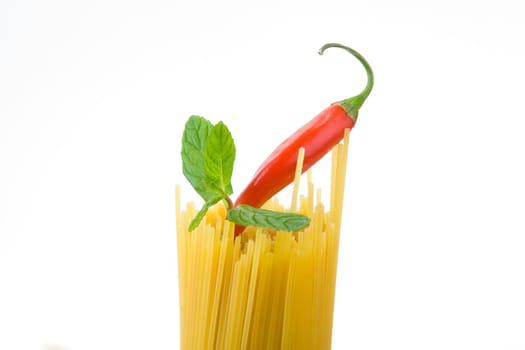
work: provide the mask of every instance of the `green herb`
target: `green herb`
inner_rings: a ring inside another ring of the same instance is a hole
[[[228,211],[227,219],[241,225],[248,225],[260,227],[270,227],[279,230],[291,231],[308,226],[310,222],[309,218],[305,216],[292,213],[277,212],[258,208],[243,204]]]
[[[236,150],[232,135],[224,123],[220,122],[214,125],[209,121],[200,116],[191,116],[186,123],[183,135],[181,152],[183,168],[183,174],[204,201],[203,206],[189,225],[189,231],[194,230],[199,224],[206,214],[207,210],[221,200],[225,201],[228,212],[227,219],[239,225],[263,227],[279,230],[299,230],[309,225],[311,219],[301,214],[276,212],[244,205],[233,208],[233,204],[229,196],[233,193],[231,181]]]

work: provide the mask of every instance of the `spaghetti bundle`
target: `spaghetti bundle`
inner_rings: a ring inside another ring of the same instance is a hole
[[[263,228],[247,227],[241,235],[234,236],[234,225],[226,219],[226,208],[220,202],[209,209],[204,219],[196,229],[189,233],[188,226],[198,210],[193,202],[181,207],[180,190],[176,190],[176,207],[181,335],[181,350],[246,349],[331,349],[331,344],[338,250],[348,148],[348,129],[342,142],[332,149],[330,201],[328,208],[321,202],[321,189],[315,189],[308,171],[306,194],[298,194],[301,162],[299,158],[293,191],[291,207],[287,209],[274,197],[265,204],[264,208],[276,211],[289,211],[298,212],[311,218],[311,225],[299,231],[277,231]]]

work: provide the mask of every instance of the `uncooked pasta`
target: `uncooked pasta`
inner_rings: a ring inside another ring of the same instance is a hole
[[[331,151],[331,180],[328,205],[322,202],[321,191],[313,185],[311,170],[301,176],[301,153],[298,160],[298,168],[292,190],[292,203],[287,208],[275,196],[263,206],[274,211],[292,211],[307,215],[311,220],[310,225],[301,231],[291,232],[252,227],[248,226],[240,236],[234,236],[234,225],[226,219],[226,208],[220,203],[213,206],[196,229],[189,233],[188,226],[198,210],[192,201],[182,206],[180,188],[176,189],[176,211],[179,281],[181,350],[290,349],[331,349],[332,329],[336,278],[348,144],[348,129],[342,142]],[[305,193],[299,193],[299,182],[305,176],[307,181]]]

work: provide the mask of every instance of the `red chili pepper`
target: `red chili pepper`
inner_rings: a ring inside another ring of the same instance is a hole
[[[372,69],[362,55],[350,48],[339,44],[332,43],[324,45],[319,51],[321,55],[327,48],[334,47],[341,48],[349,52],[359,60],[366,70],[368,82],[365,88],[359,95],[334,103],[298,130],[277,147],[258,169],[250,182],[237,199],[234,205],[246,204],[256,207],[260,207],[270,198],[293,181],[296,167],[298,152],[301,147],[305,148],[304,162],[302,172],[306,171],[326,154],[343,139],[345,129],[352,129],[358,116],[358,111],[372,90],[374,79]],[[236,231],[237,235],[243,227],[238,227]]]

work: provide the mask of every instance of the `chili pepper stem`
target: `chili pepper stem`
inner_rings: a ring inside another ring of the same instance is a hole
[[[350,117],[356,121],[358,116],[358,112],[360,108],[363,104],[369,95],[373,87],[374,83],[374,77],[373,72],[370,66],[364,57],[360,53],[349,47],[336,43],[327,43],[319,50],[319,54],[322,55],[326,49],[333,47],[341,48],[345,50],[351,54],[359,60],[364,67],[366,71],[367,77],[367,84],[361,93],[357,95],[334,103],[341,106]]]

